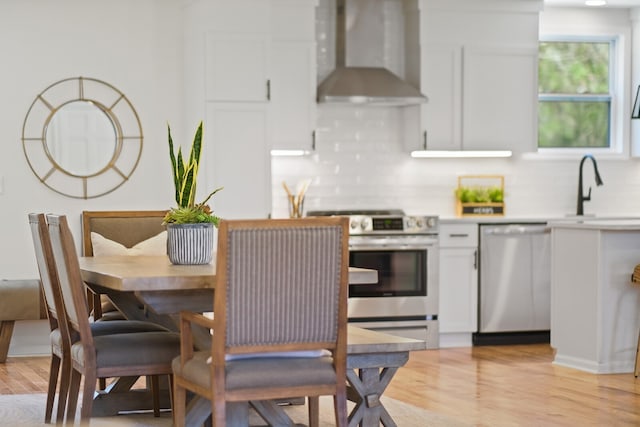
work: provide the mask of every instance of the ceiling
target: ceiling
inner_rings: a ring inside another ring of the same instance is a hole
[[[617,8],[625,8],[640,7],[640,0],[607,0],[607,5],[603,7]],[[560,6],[583,7],[588,7],[584,5],[584,0],[544,0],[544,4],[550,6]]]

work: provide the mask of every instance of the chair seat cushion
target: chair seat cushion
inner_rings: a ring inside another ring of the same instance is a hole
[[[117,310],[105,311],[103,309],[102,316],[98,319],[96,319],[96,323],[98,321],[102,322],[106,321],[121,320],[126,320],[126,318],[123,313],[119,311],[116,309]]]
[[[333,365],[333,359],[329,357],[257,357],[232,360],[226,362],[226,389],[231,390],[237,390],[245,388],[289,387],[301,385],[323,385],[336,383],[336,375]],[[202,387],[211,388],[210,366],[207,360],[211,354],[209,351],[194,352],[194,357],[181,367],[180,357],[176,357],[172,364],[173,372]]]
[[[111,321],[100,321],[91,323],[90,326],[92,333],[94,337],[99,336],[123,333],[150,332],[168,332],[169,330],[157,324],[149,322],[130,320],[115,320]],[[61,331],[58,329],[54,329],[50,334],[50,341],[52,348],[52,353],[62,357],[62,340]]]
[[[50,332],[50,338],[51,348],[52,354],[56,355],[61,358],[63,356],[62,347],[62,338],[60,329],[56,328]]]
[[[178,333],[170,332],[157,332],[141,332],[125,333],[97,336],[93,338],[96,350],[96,362],[98,367],[135,366],[154,364],[158,365],[167,364],[167,372],[170,372],[171,361],[180,353],[180,337]],[[76,342],[71,349],[72,358],[82,364],[84,363],[84,350],[81,342]]]
[[[160,332],[168,332],[168,329],[160,325],[150,322],[131,320],[111,320],[107,321],[97,321],[90,324],[91,330],[94,337],[98,336],[115,334],[120,333],[151,332],[153,331]]]

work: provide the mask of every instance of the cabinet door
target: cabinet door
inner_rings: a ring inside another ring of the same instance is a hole
[[[463,63],[464,70],[463,81],[463,148],[467,150],[486,149],[510,149],[518,152],[535,151],[537,143],[537,48],[465,47]]]
[[[315,44],[307,42],[287,41],[274,41],[271,50],[271,67],[272,71],[271,90],[270,117],[271,138],[272,148],[279,149],[292,149],[313,150],[313,132],[315,125],[316,98],[315,63]]]
[[[477,270],[477,248],[440,248],[439,314],[439,327],[441,333],[477,332],[477,285],[478,281]]]
[[[203,164],[206,168],[207,190],[224,186],[223,190],[216,195],[211,206],[215,213],[224,218],[265,218],[269,216],[271,208],[271,185],[270,156],[266,139],[267,131],[266,105],[252,103],[244,104],[238,103],[207,103],[206,127],[204,133],[206,140],[203,153]]]
[[[423,135],[423,149],[432,150],[461,150],[461,95],[462,69],[461,65],[462,55],[462,46],[428,46],[422,50],[422,79],[421,86],[423,91],[429,99],[427,103],[421,106],[422,112]]]
[[[254,35],[223,34],[208,32],[206,38],[205,48],[206,54],[206,101],[268,102],[269,94],[268,60],[270,39],[266,36],[258,34]]]

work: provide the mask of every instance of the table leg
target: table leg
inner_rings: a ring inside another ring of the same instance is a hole
[[[349,417],[348,422],[349,427],[377,427],[381,423],[387,427],[396,427],[395,423],[381,401],[381,397],[399,367],[403,366],[407,362],[409,355],[407,351],[398,353],[349,355],[347,359],[347,380],[348,384],[347,397],[356,404]]]
[[[274,401],[251,401],[250,403],[246,402],[228,402],[226,410],[227,412],[227,425],[248,425],[249,413],[249,404],[255,409],[259,416],[263,418],[269,425],[278,426],[287,426],[294,425],[293,422],[283,409]],[[187,403],[185,425],[189,426],[194,425],[202,425],[211,414],[211,401],[195,394],[192,399]]]
[[[283,409],[274,401],[250,401],[251,405],[256,411],[269,425],[276,426],[290,426],[294,425],[293,422]]]
[[[153,398],[151,390],[145,389],[134,389],[123,392],[113,392],[107,393],[103,392],[97,393],[93,401],[92,412],[92,417],[114,416],[123,411],[133,411],[153,408]],[[171,409],[171,403],[169,393],[161,393],[160,400],[160,408]]]

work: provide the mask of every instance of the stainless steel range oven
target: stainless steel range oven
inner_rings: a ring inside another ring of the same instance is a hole
[[[350,266],[374,269],[378,271],[379,283],[367,285],[350,285],[349,290],[348,316],[350,322],[359,326],[411,338],[426,340],[428,348],[439,348],[438,319],[438,216],[407,216],[401,211],[379,211],[324,211],[308,212],[309,216],[332,215],[350,216],[350,236],[349,240]]]

